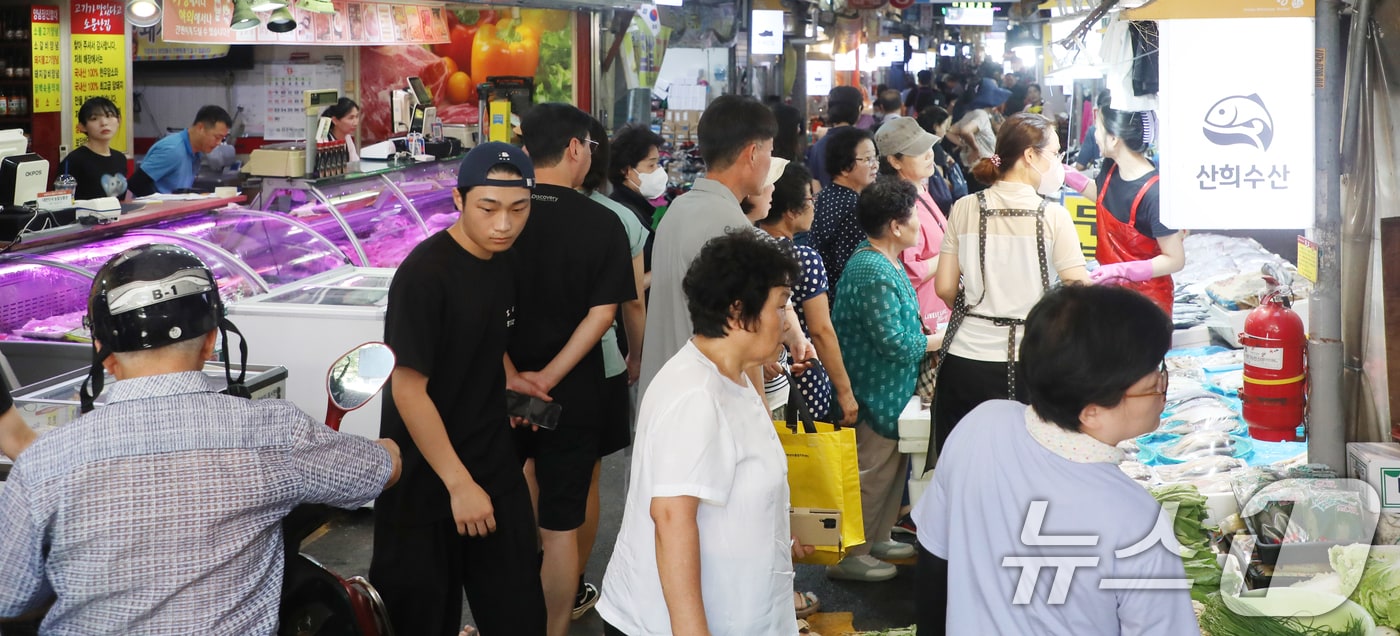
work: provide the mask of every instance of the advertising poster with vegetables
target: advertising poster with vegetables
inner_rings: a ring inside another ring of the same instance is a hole
[[[419,76],[430,91],[439,116],[445,123],[476,125],[479,116],[477,85],[494,76],[522,76],[535,78],[535,102],[572,101],[574,70],[574,15],[568,10],[526,9],[451,4],[445,12],[450,42],[428,46],[370,46],[360,50],[362,133],[367,144],[392,137],[391,91],[405,88],[407,77]]]

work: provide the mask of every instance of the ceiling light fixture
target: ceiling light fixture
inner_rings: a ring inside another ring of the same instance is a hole
[[[332,14],[336,12],[335,6],[328,0],[297,0],[297,6],[304,11],[314,13],[325,13]]]
[[[289,32],[297,28],[298,24],[288,7],[284,6],[272,11],[267,22],[267,30],[277,33],[282,33]]]
[[[230,25],[230,28],[236,30],[244,30],[254,28],[260,24],[260,20],[252,10],[249,5],[249,0],[234,0],[235,7]]]
[[[135,27],[151,27],[160,23],[162,15],[162,6],[159,0],[130,0],[126,6],[126,21]]]

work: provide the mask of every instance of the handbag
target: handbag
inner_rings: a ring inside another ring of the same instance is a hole
[[[801,563],[833,566],[842,559],[849,548],[865,542],[855,430],[830,423],[815,422],[797,390],[792,390],[784,412],[785,420],[774,421],[774,425],[788,461],[789,505],[793,508],[811,508],[837,510],[841,513],[841,540],[839,546],[817,546],[814,554],[794,561]]]

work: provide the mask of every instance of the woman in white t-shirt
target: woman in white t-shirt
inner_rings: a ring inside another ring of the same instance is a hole
[[[939,360],[933,411],[935,443],[929,445],[929,466],[957,422],[981,402],[992,399],[1026,399],[1015,373],[1018,342],[1027,313],[1054,282],[1088,282],[1085,260],[1071,215],[1058,201],[1065,177],[1054,123],[1040,114],[1021,113],[1010,117],[998,132],[996,152],[973,165],[973,176],[990,188],[956,201],[942,245],[935,278],[936,293],[954,309]]]
[[[812,548],[796,545],[789,532],[786,458],[765,404],[744,372],[776,355],[786,325],[792,286],[800,273],[797,264],[778,247],[743,228],[708,242],[691,265],[682,283],[695,332],[693,338],[659,370],[642,399],[622,525],[603,582],[602,598],[596,609],[605,621],[605,633],[638,636],[684,633],[743,636],[763,634],[787,636],[798,633],[792,595],[794,554],[809,554]]]

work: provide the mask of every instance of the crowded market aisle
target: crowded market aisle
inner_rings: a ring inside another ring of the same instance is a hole
[[[852,619],[857,630],[880,630],[911,626],[914,622],[914,597],[908,591],[913,584],[912,564],[899,567],[900,575],[889,581],[874,583],[857,583],[831,580],[826,577],[822,566],[796,565],[796,588],[813,592],[821,600],[822,610],[816,619],[809,618],[819,633],[840,635],[840,631],[823,631],[818,621],[825,619],[833,626]],[[309,538],[303,549],[328,568],[346,577],[365,575],[368,571],[373,535],[373,513],[366,509],[343,515]],[[603,495],[599,535],[588,563],[586,578],[590,581],[601,581],[612,552],[621,521],[627,473],[632,458],[630,450],[603,458],[601,484]],[[596,612],[590,611],[571,624],[570,636],[595,636],[602,631],[602,623]],[[470,608],[464,605],[463,624],[473,624]],[[849,619],[843,613],[854,614]]]

